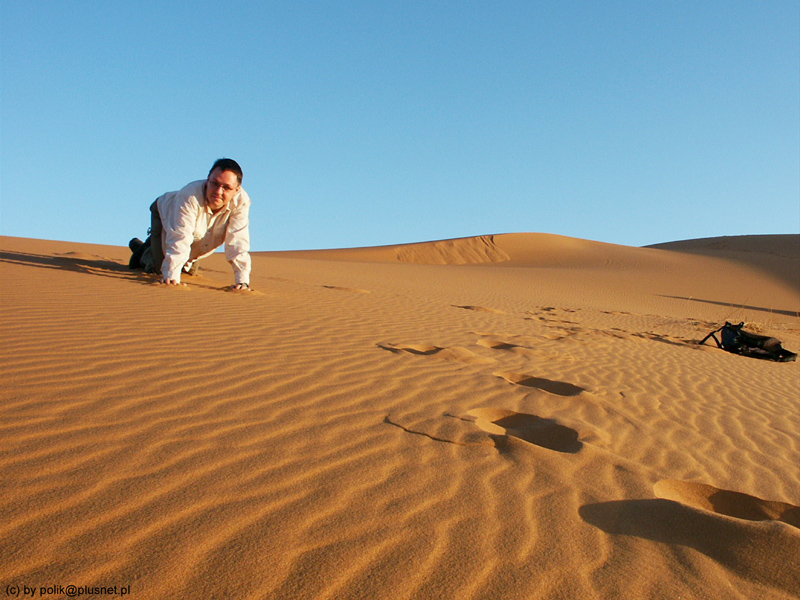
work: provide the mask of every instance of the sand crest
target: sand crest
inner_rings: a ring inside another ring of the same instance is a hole
[[[150,276],[127,270],[128,248],[0,237],[0,331],[4,384],[0,393],[0,571],[6,591],[27,585],[129,586],[129,598],[346,599],[758,598],[764,600],[796,598],[800,583],[800,363],[772,363],[729,354],[700,340],[727,320],[780,339],[788,350],[800,350],[799,236],[722,238],[640,249],[532,232],[371,248],[253,254],[253,292],[228,293],[232,275],[222,255],[208,257],[183,289],[156,285]]]
[[[786,503],[765,500],[743,493],[727,490],[722,490],[710,485],[700,483],[671,480],[664,480],[656,483],[653,490],[658,497],[672,500],[716,513],[746,520],[755,521],[778,520],[800,528],[800,507]]]

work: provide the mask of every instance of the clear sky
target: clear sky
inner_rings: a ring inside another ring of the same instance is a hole
[[[252,198],[251,235],[254,250],[282,250],[380,245],[497,233],[535,231],[631,245],[724,235],[800,232],[800,2],[796,0],[395,0],[268,0],[211,2],[204,0],[28,0],[2,2],[2,121],[0,234],[125,246],[132,236],[145,237],[150,202],[160,194],[205,177],[215,158],[232,157],[244,167],[244,186]]]

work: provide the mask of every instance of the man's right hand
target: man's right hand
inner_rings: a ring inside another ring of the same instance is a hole
[[[176,286],[180,285],[185,286],[186,284],[173,279],[161,278],[160,277],[159,282],[159,283],[169,285],[174,285]]]

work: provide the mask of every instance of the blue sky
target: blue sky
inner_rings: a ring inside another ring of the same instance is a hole
[[[723,235],[800,232],[800,4],[797,0],[469,1],[137,1],[30,0],[2,3],[2,117],[0,234],[117,245],[146,232],[149,203],[160,194],[205,176],[213,160],[226,155],[240,161],[252,200],[251,231],[253,250],[282,250],[380,245],[506,232],[537,231],[630,245]]]

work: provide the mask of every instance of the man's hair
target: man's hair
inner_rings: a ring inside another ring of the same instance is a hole
[[[241,168],[237,162],[232,159],[226,158],[220,158],[213,165],[209,172],[209,178],[214,169],[219,169],[224,172],[227,171],[233,172],[237,177],[239,185],[241,185],[243,177],[243,173]]]

